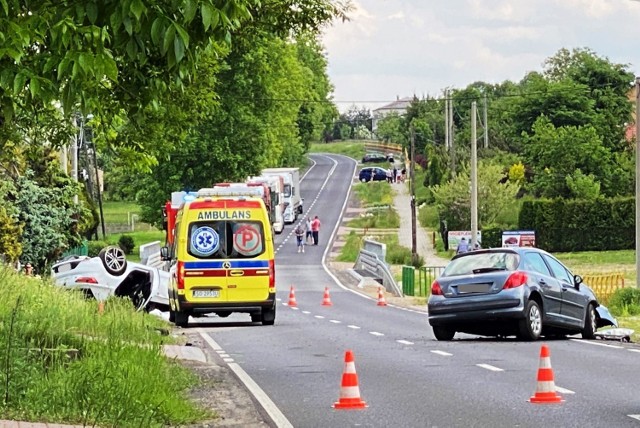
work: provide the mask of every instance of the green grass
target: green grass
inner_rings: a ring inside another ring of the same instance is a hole
[[[80,292],[66,290],[42,279],[25,277],[0,267],[0,287],[3,291],[4,304],[0,306],[0,347],[3,351],[3,363],[0,369],[0,392],[4,401],[0,405],[2,418],[53,423],[130,427],[147,426],[175,426],[198,422],[211,417],[211,412],[198,408],[187,398],[189,390],[197,386],[197,379],[185,368],[164,356],[161,349],[162,343],[174,343],[175,339],[160,332],[168,330],[168,324],[162,319],[145,313],[135,312],[129,299],[112,298],[105,303],[104,313],[98,313],[96,300],[86,300]]]
[[[411,249],[403,246],[398,243],[398,238],[396,234],[385,234],[375,235],[367,234],[367,238],[386,244],[387,250],[385,259],[387,263],[399,265],[411,265]],[[365,236],[357,234],[355,231],[351,231],[347,237],[345,244],[342,248],[338,257],[338,261],[347,262],[355,262],[360,251],[363,245]]]
[[[103,204],[103,211],[105,223],[113,223],[130,224],[130,216],[133,214],[139,215],[140,211],[140,208],[138,204],[134,202],[120,201],[105,201]]]
[[[396,211],[392,208],[383,208],[366,212],[364,216],[350,220],[347,224],[348,227],[373,229],[377,228],[382,229],[395,228],[399,228],[400,224],[400,218]]]
[[[378,182],[359,183],[354,186],[354,190],[362,206],[366,207],[389,206],[393,204],[394,193],[390,183],[377,181]]]
[[[328,153],[341,154],[353,158],[357,160],[361,160],[365,153],[365,140],[346,140],[348,141],[343,141],[327,143],[316,143],[311,145],[309,152],[312,153]]]

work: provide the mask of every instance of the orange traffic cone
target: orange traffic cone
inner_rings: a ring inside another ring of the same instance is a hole
[[[378,300],[377,305],[380,306],[387,306],[387,303],[384,296],[384,291],[383,293],[382,287],[379,287],[378,292]]]
[[[561,403],[565,401],[556,391],[553,371],[550,362],[550,352],[547,345],[542,345],[540,355],[540,362],[537,377],[537,386],[535,394],[528,400],[532,403]]]
[[[289,299],[288,306],[293,307],[297,307],[297,304],[295,295],[295,291],[293,285],[290,288]]]
[[[328,287],[325,287],[325,288],[322,305],[325,306],[332,306],[332,302],[331,301]]]
[[[360,398],[360,394],[354,360],[353,351],[347,350],[345,356],[345,365],[342,377],[340,396],[339,401],[336,402],[331,406],[336,409],[363,409],[369,406]]]

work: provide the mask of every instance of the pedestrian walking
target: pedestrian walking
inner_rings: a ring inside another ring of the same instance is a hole
[[[299,223],[296,228],[295,231],[297,247],[297,252],[300,253],[300,252],[304,253],[304,244],[305,246],[304,239],[305,231],[301,223]]]
[[[397,179],[398,175],[398,170],[396,166],[395,165],[393,169],[392,182],[394,182],[394,183],[398,181]]]
[[[305,239],[307,244],[312,244],[313,242],[313,238],[311,225],[312,225],[311,219],[308,217],[306,218],[305,227],[306,234]]]
[[[317,215],[316,215],[311,223],[311,227],[313,240],[313,245],[318,245],[319,236],[319,232],[321,224],[319,219]]]
[[[388,183],[391,183],[392,181],[392,172],[391,168],[388,168],[386,171],[386,178]]]

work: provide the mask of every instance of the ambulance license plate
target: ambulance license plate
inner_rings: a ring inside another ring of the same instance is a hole
[[[220,291],[221,290],[194,290],[193,292],[193,296],[196,297],[211,298],[215,298],[219,297]]]

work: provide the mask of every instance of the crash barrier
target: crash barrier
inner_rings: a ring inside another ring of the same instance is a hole
[[[624,288],[625,285],[624,274],[620,273],[613,273],[609,274],[589,274],[583,275],[583,282],[587,284],[594,292],[598,298],[598,301],[605,302],[619,289]]]
[[[75,255],[78,256],[88,256],[88,241],[84,240],[80,246],[70,249],[67,251],[63,253],[62,257],[64,258]]]
[[[386,291],[393,293],[396,297],[402,297],[402,292],[399,288],[389,268],[385,262],[379,259],[378,255],[373,252],[361,249],[354,265],[354,270],[364,273],[368,276],[372,277],[381,282]]]
[[[363,249],[367,251],[371,252],[377,255],[378,259],[384,263],[386,263],[386,244],[378,242],[374,240],[364,238],[363,243]]]
[[[162,270],[168,270],[166,261],[162,260],[160,252],[161,245],[160,241],[153,241],[153,242],[146,244],[140,246],[140,259],[141,263],[150,266],[155,267]]]
[[[366,142],[365,145],[365,151],[374,151],[387,152],[402,153],[403,149],[400,144],[387,143],[373,142]]]

